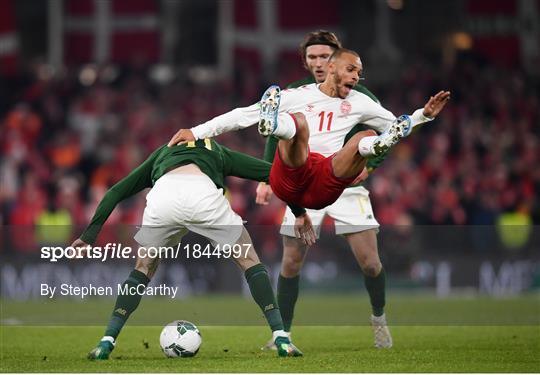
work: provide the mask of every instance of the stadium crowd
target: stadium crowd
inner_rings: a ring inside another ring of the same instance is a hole
[[[187,76],[162,86],[149,78],[148,70],[142,66],[116,70],[109,66],[98,69],[72,69],[52,79],[43,66],[37,66],[31,72],[6,80],[0,93],[1,158],[0,171],[0,223],[24,227],[39,224],[85,225],[105,191],[143,160],[151,151],[167,141],[177,129],[193,126],[236,106],[250,104],[258,99],[266,84],[260,81],[255,70],[245,66],[233,80],[195,84]],[[446,72],[421,62],[408,66],[393,84],[380,87],[370,85],[369,76],[363,83],[377,95],[383,105],[395,114],[410,113],[423,104],[430,94],[441,88],[452,91],[451,103],[438,119],[398,145],[378,170],[366,181],[377,218],[382,225],[407,224],[494,224],[504,219],[522,223],[540,223],[538,193],[540,189],[540,131],[536,121],[540,116],[539,83],[520,71],[504,69],[482,64],[474,60],[463,60]],[[250,223],[260,225],[279,224],[284,205],[275,198],[269,206],[258,206],[254,204],[256,183],[230,178],[228,191],[234,209]],[[230,147],[262,158],[264,142],[253,127],[245,131],[223,135],[217,140]],[[144,207],[144,194],[125,202],[107,222],[139,224]],[[303,71],[288,69],[281,74],[283,84],[302,77]]]

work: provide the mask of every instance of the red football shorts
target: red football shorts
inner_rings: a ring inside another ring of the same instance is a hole
[[[332,165],[332,160],[334,155],[327,157],[317,153],[309,153],[306,162],[303,166],[296,168],[289,167],[283,163],[279,154],[279,149],[277,149],[270,173],[269,181],[272,189],[275,195],[286,203],[291,203],[305,208],[316,209],[321,209],[335,202],[346,188],[354,181],[356,177],[344,178],[336,177],[333,172]]]

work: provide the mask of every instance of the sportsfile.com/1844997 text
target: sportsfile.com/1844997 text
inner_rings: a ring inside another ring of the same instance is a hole
[[[79,247],[43,246],[40,250],[40,257],[51,262],[57,262],[63,259],[91,259],[103,262],[109,259],[125,259],[146,258],[175,259],[181,257],[188,259],[214,258],[221,259],[238,259],[246,256],[251,248],[252,244],[233,244],[214,245],[208,244],[202,245],[197,243],[193,244],[179,244],[175,246],[145,247],[134,248],[129,246],[124,246],[119,243],[108,243],[104,246],[93,246]]]

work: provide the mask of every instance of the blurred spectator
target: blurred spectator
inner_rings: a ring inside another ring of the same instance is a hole
[[[37,215],[35,223],[36,225],[36,241],[40,246],[49,245],[63,245],[69,242],[71,238],[72,227],[73,221],[70,213],[68,209],[62,205],[62,202],[55,186],[50,186],[48,192],[48,205]]]
[[[100,80],[88,86],[79,85],[75,74],[68,72],[54,79],[30,81],[20,92],[39,90],[39,95],[26,95],[30,103],[20,102],[1,116],[0,169],[0,222],[13,225],[33,225],[51,213],[51,199],[73,224],[85,224],[105,191],[139,163],[155,148],[166,142],[178,127],[190,127],[237,106],[253,103],[264,84],[252,67],[246,67],[236,76],[238,87],[227,81],[196,84],[185,77],[163,86],[158,86],[142,74],[123,71],[113,80]],[[518,70],[510,71],[463,60],[442,75],[433,75],[438,70],[421,61],[406,67],[400,79],[387,87],[369,87],[379,98],[384,106],[396,114],[410,112],[421,105],[437,87],[452,90],[452,101],[438,119],[401,143],[367,181],[377,219],[384,225],[398,225],[406,219],[411,224],[488,225],[520,219],[515,208],[535,224],[539,223],[540,162],[538,120],[540,113],[538,83]],[[235,210],[253,225],[278,225],[283,204],[277,201],[268,206],[255,206],[255,183],[238,179],[229,179],[229,196]],[[218,140],[229,147],[261,157],[265,141],[252,129],[220,136]],[[140,195],[120,206],[107,223],[139,223],[145,197]],[[276,234],[268,230],[269,236],[260,240],[266,250],[276,251]],[[284,63],[279,75],[291,80],[301,73]],[[57,186],[58,192],[54,198],[47,199],[43,187],[50,184]]]

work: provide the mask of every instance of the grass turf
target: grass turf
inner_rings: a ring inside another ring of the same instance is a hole
[[[95,362],[85,360],[85,355],[96,343],[102,333],[103,327],[3,327],[2,336],[1,372],[536,372],[540,371],[539,348],[539,327],[516,326],[508,327],[451,327],[399,326],[392,329],[395,345],[391,350],[377,350],[372,347],[370,327],[296,327],[294,334],[295,342],[306,354],[301,358],[277,358],[275,352],[263,352],[258,349],[270,337],[265,327],[200,327],[203,335],[203,344],[199,353],[195,358],[166,359],[161,352],[157,340],[161,327],[131,326],[125,329],[111,360]],[[144,339],[150,341],[148,350],[143,344]]]
[[[364,324],[368,317],[369,305],[367,299],[349,296],[305,296],[299,300],[293,335],[295,344],[306,354],[301,358],[277,358],[275,352],[263,352],[259,349],[270,337],[269,331],[263,324],[261,315],[251,300],[239,297],[215,296],[176,301],[161,299],[145,299],[122,333],[111,360],[96,362],[86,361],[86,355],[101,337],[113,304],[112,300],[89,299],[82,303],[65,300],[48,303],[2,301],[1,317],[4,322],[17,322],[24,325],[0,326],[0,371],[5,372],[498,372],[540,372],[540,350],[539,301],[537,296],[501,300],[452,298],[441,300],[426,296],[394,295],[389,297],[389,316],[394,342],[392,350],[377,350],[373,348],[371,328]],[[203,344],[196,358],[166,359],[160,351],[158,339],[162,325],[175,319],[188,319],[199,325],[203,336]],[[149,344],[148,350],[143,344],[146,340]]]

